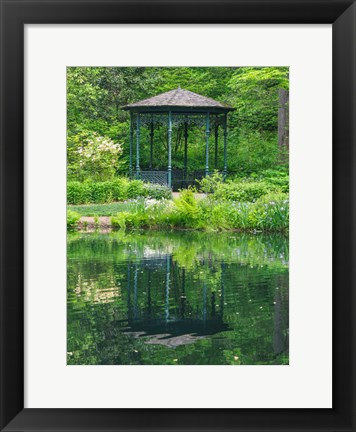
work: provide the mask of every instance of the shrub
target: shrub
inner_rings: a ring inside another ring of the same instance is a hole
[[[68,210],[67,213],[67,228],[68,230],[72,230],[76,229],[78,225],[78,221],[80,220],[81,215],[77,213],[70,210]]]
[[[182,225],[193,227],[195,226],[201,215],[201,210],[199,206],[198,207],[198,202],[194,195],[194,190],[191,188],[180,191],[180,197],[174,200],[175,210],[178,214],[178,215],[182,217]]]
[[[128,185],[127,192],[127,197],[130,198],[135,198],[140,196],[142,197],[147,196],[147,190],[144,183],[140,180],[131,180]]]
[[[273,187],[277,187],[281,192],[288,193],[289,191],[289,176],[288,172],[285,167],[279,167],[279,169],[270,169],[266,170],[261,173],[260,178],[264,180],[267,184]]]
[[[170,188],[166,186],[157,184],[145,183],[145,187],[147,191],[147,196],[158,200],[163,199],[171,199],[172,197],[172,192]]]
[[[76,205],[94,203],[106,203],[116,201],[122,201],[131,198],[136,198],[140,196],[147,196],[150,189],[140,180],[133,180],[131,181],[125,178],[118,178],[111,181],[100,182],[84,181],[86,182],[71,181],[67,183],[67,204]],[[156,197],[160,195],[168,195],[168,191],[161,189],[163,190],[157,190]]]
[[[213,193],[217,191],[223,184],[223,175],[216,171],[211,175],[203,178],[202,180],[198,181],[198,183],[200,186],[201,190],[205,193]]]
[[[127,212],[120,212],[115,216],[111,217],[111,223],[114,228],[126,229],[127,225],[127,221],[128,219],[131,215],[131,213]]]
[[[126,199],[127,199],[128,193],[128,186],[130,181],[126,178],[122,177],[123,178],[118,178],[112,181],[111,184],[113,199],[115,201],[122,201]]]
[[[210,176],[204,178],[199,182],[201,190],[206,193],[211,194],[210,197],[216,200],[227,200],[243,202],[254,202],[263,196],[272,192],[277,193],[288,192],[289,188],[289,177],[285,170],[281,171],[277,170],[269,170],[264,172],[264,176],[255,174],[252,174],[250,178],[246,179],[238,178],[224,182],[222,175],[216,172]]]
[[[228,181],[228,182],[219,184],[216,189],[214,193],[216,199],[220,199],[236,201],[245,202],[254,202],[262,196],[268,193],[271,189],[265,182],[261,181],[239,181],[241,182]]]
[[[130,228],[138,228],[146,226],[148,219],[147,213],[141,212],[130,213],[128,212],[122,212],[111,218],[111,223],[114,228],[119,228],[123,229]]]
[[[82,131],[75,135],[69,134],[67,144],[68,174],[71,179],[76,180],[90,179],[94,181],[102,181],[107,180],[113,177],[120,161],[119,156],[123,153],[122,144],[116,143],[108,137],[104,136],[99,136],[96,132]]]
[[[110,182],[94,182],[90,184],[91,200],[92,203],[102,203],[109,202],[113,201],[113,194],[112,183]]]
[[[90,203],[91,201],[91,192],[90,183],[84,182],[83,183],[75,181],[72,181],[67,183],[67,203],[70,204],[81,204]]]

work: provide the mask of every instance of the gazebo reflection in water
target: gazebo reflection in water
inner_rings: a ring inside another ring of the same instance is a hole
[[[127,327],[122,331],[126,334],[136,337],[149,337],[145,342],[149,344],[159,344],[171,347],[188,344],[223,331],[231,330],[223,321],[224,309],[224,286],[225,264],[221,262],[221,280],[219,292],[209,292],[206,280],[201,282],[201,286],[196,285],[196,301],[190,301],[186,292],[186,268],[175,265],[171,254],[158,254],[154,257],[150,256],[148,260],[129,260],[127,266]]]

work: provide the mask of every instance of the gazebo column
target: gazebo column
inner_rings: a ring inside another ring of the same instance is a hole
[[[225,112],[224,117],[224,125],[223,123],[224,131],[224,161],[223,176],[225,180],[227,173],[227,115]]]
[[[214,166],[216,170],[218,167],[218,123],[216,123],[215,126],[215,155]]]
[[[187,119],[185,119],[184,126],[184,167],[183,176],[183,180],[185,183],[187,176],[187,154],[188,136],[188,126]]]
[[[172,127],[172,113],[173,112],[169,111],[168,116],[168,174],[167,172],[168,178],[168,187],[171,188],[172,184],[172,168],[171,155]]]
[[[149,168],[152,169],[152,165],[153,151],[153,145],[154,133],[154,129],[153,120],[151,120],[150,129],[150,157]]]
[[[133,164],[132,166],[133,152],[133,138],[134,134],[133,121],[133,115],[131,111],[130,113],[130,139],[129,158],[129,172],[130,178],[132,178]]]
[[[136,130],[136,178],[139,179],[140,169],[139,159],[140,157],[140,115],[141,114],[137,113]]]
[[[205,175],[206,177],[209,176],[209,145],[210,127],[210,114],[209,111],[206,115],[206,129],[205,133],[206,137],[206,156],[205,171]]]

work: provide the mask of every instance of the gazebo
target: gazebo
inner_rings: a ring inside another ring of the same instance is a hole
[[[155,183],[164,184],[172,188],[172,132],[174,126],[184,128],[184,158],[183,181],[187,179],[188,136],[189,126],[205,127],[205,176],[209,175],[210,171],[209,158],[209,144],[211,131],[213,128],[215,141],[215,152],[214,169],[218,169],[218,152],[219,128],[223,128],[223,173],[226,177],[227,169],[227,114],[235,108],[215,100],[178,87],[179,88],[152,97],[123,106],[122,109],[130,111],[130,147],[129,164],[130,176],[133,177],[133,149],[135,134],[136,132],[136,159],[135,174],[136,178]],[[167,170],[152,170],[153,165],[155,129],[162,126],[167,128],[168,147],[167,164]],[[142,127],[149,127],[150,156],[148,169],[140,170],[140,136]]]

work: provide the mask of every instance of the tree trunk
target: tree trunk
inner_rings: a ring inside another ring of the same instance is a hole
[[[286,151],[289,152],[289,94],[288,90],[283,89],[279,89],[279,99],[278,122],[278,147],[282,154]]]

